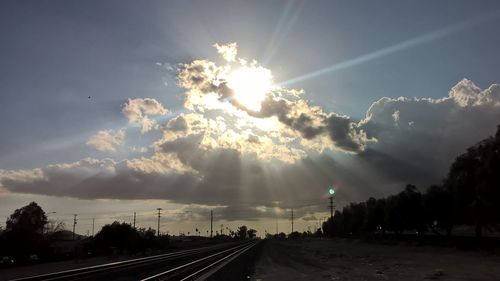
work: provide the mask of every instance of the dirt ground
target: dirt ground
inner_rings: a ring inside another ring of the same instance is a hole
[[[281,241],[266,241],[261,257],[257,262],[252,280],[305,280],[309,281],[316,280],[475,280],[500,280],[500,257],[479,252],[467,251],[461,251],[451,248],[423,246],[393,245],[386,245],[370,243],[349,239],[336,239],[332,240],[303,240]]]

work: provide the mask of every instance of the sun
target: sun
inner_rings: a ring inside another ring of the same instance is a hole
[[[231,72],[230,72],[227,78],[228,87],[234,91],[234,99],[247,108],[254,111],[259,111],[261,108],[261,104],[273,88],[272,83],[272,76],[270,70],[259,66],[243,66]]]

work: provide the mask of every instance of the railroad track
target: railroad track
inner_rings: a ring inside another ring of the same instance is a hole
[[[143,281],[162,280],[203,280],[233,259],[240,255],[260,242],[256,240],[214,246],[176,252],[129,260],[63,271],[14,279],[10,281],[60,280],[139,280]]]

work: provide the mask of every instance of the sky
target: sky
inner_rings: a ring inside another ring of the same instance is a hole
[[[337,207],[372,196],[379,197],[399,192],[408,183],[416,184],[422,192],[431,184],[441,182],[454,158],[478,141],[494,133],[500,120],[500,36],[500,4],[496,1],[140,1],[1,1],[0,6],[0,119],[0,216],[4,218],[23,205],[36,200],[50,214],[50,219],[64,221],[69,228],[74,213],[79,215],[78,233],[90,231],[93,217],[97,228],[114,220],[130,222],[135,211],[139,227],[156,226],[155,208],[163,208],[162,231],[174,234],[208,230],[210,209],[214,211],[217,226],[227,231],[245,223],[263,233],[290,230],[291,207],[294,211],[298,231],[313,228],[328,215],[328,188],[335,187]]]

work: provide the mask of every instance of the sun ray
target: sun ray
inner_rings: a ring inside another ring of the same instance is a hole
[[[286,86],[333,72],[351,67],[370,61],[401,51],[439,39],[459,32],[465,29],[474,27],[484,23],[498,18],[498,12],[494,12],[474,18],[470,20],[462,22],[439,29],[417,37],[398,43],[392,46],[377,50],[373,52],[345,61],[305,74],[282,82],[278,83],[279,86]]]
[[[266,50],[261,61],[264,66],[268,65],[281,44],[292,28],[303,8],[306,1],[302,1],[298,6],[294,7],[295,1],[288,1],[285,6],[279,21],[275,29],[271,39],[267,46]]]

